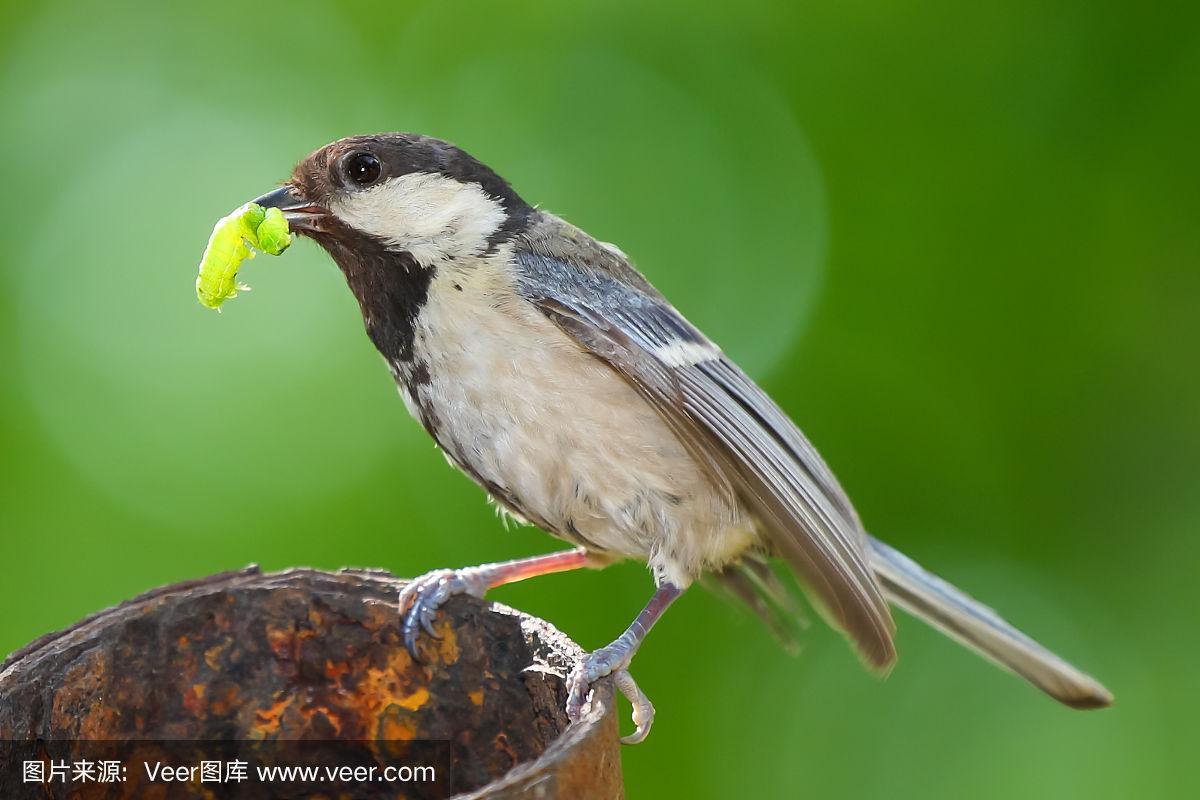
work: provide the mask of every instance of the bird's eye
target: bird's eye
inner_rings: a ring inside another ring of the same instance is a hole
[[[351,154],[344,162],[344,169],[349,180],[354,184],[360,187],[366,187],[378,180],[382,173],[382,166],[379,160],[375,155],[365,152]]]

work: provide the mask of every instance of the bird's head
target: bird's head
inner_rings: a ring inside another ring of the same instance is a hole
[[[390,363],[411,359],[415,319],[426,302],[436,273],[443,269],[470,270],[479,257],[493,253],[508,239],[524,231],[536,212],[496,173],[454,145],[432,138],[402,132],[340,139],[302,159],[285,186],[256,200],[259,205],[282,209],[293,233],[313,239],[333,257],[360,305],[368,335]]]
[[[389,133],[340,139],[312,153],[297,165],[290,180],[281,188],[256,200],[261,206],[281,208],[293,231],[316,240],[346,269],[345,259],[382,249],[410,255],[417,264],[427,268],[485,253],[523,227],[532,211],[505,180],[458,147],[438,139],[407,133]]]

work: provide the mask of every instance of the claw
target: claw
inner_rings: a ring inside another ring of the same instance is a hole
[[[402,629],[405,646],[414,660],[421,660],[417,648],[417,640],[422,629],[433,639],[441,639],[434,626],[438,609],[453,596],[460,594],[471,594],[482,598],[487,585],[474,570],[443,570],[429,572],[410,581],[399,594],[400,613],[403,619]]]
[[[631,676],[627,668],[632,656],[632,649],[620,639],[612,644],[587,655],[572,672],[567,681],[568,694],[566,712],[570,720],[577,721],[592,695],[592,684],[597,680],[611,674],[616,687],[631,703],[635,732],[621,739],[624,744],[636,744],[644,740],[650,731],[655,713],[653,705]]]
[[[434,617],[433,613],[427,610],[423,610],[420,622],[426,634],[435,639],[440,639],[441,637],[436,631],[434,627]]]
[[[404,638],[405,646],[411,657],[416,661],[420,660],[416,647],[416,637],[406,628],[404,632]]]
[[[630,702],[632,706],[632,719],[635,725],[635,732],[621,738],[621,743],[630,745],[640,743],[647,737],[652,726],[655,714],[654,706],[644,692],[640,689],[627,669],[621,669],[613,675],[615,685]]]
[[[577,667],[568,678],[567,686],[568,690],[568,697],[565,710],[569,720],[577,721],[581,715],[583,707],[590,698],[591,694],[591,686],[582,676],[580,671]]]

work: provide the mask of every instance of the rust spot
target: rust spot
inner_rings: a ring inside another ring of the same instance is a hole
[[[259,709],[255,711],[255,720],[250,729],[250,738],[255,739],[267,738],[280,730],[282,716],[292,703],[294,699],[294,695],[288,695],[279,699],[267,709]]]
[[[335,683],[339,682],[342,677],[351,673],[351,665],[345,662],[335,662],[331,660],[327,660],[325,666],[325,676]]]
[[[475,706],[482,706],[484,698],[484,691],[482,688],[468,692],[468,697]]]
[[[423,687],[419,687],[416,691],[399,701],[399,705],[411,711],[416,711],[429,700],[429,691]]]
[[[204,656],[205,662],[209,668],[215,671],[220,670],[221,666],[219,660],[220,655],[231,645],[231,640],[226,640],[205,651]]]
[[[440,637],[437,649],[439,658],[442,664],[453,665],[458,661],[460,654],[456,634],[452,625],[448,622],[443,622],[437,629]]]
[[[283,629],[274,627],[269,627],[266,631],[267,641],[276,659],[283,660],[289,658],[292,651],[294,634],[294,630]]]
[[[358,684],[355,699],[367,714],[373,716],[390,707],[396,706],[411,710],[419,709],[429,698],[429,690],[422,686],[412,687],[414,677],[408,674],[415,667],[408,654],[402,647],[389,654],[385,667],[381,669],[371,667],[367,668]]]
[[[204,697],[206,692],[207,687],[203,684],[198,683],[193,685],[183,694],[182,703],[185,709],[195,717],[202,717],[205,713]]]
[[[401,714],[394,706],[386,713],[380,716],[378,728],[378,738],[387,741],[410,741],[416,738],[418,727],[415,719]]]
[[[306,641],[316,636],[316,631],[309,629],[298,629],[294,627],[280,628],[272,627],[267,629],[267,637],[268,643],[276,659],[283,661],[299,661],[302,647]]]

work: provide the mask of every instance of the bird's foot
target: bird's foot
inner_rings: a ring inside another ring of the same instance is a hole
[[[403,621],[402,628],[405,645],[414,660],[419,658],[416,647],[417,639],[422,629],[433,638],[439,638],[433,626],[438,608],[455,595],[466,594],[482,598],[489,587],[488,575],[480,568],[435,570],[412,579],[401,591],[399,597],[399,607]]]
[[[589,563],[590,555],[581,548],[571,550],[466,568],[435,570],[411,580],[400,593],[399,602],[405,646],[414,658],[418,658],[416,642],[422,628],[432,637],[437,638],[433,625],[438,608],[454,595],[467,594],[481,598],[492,587],[539,575],[579,568]]]
[[[635,732],[621,739],[622,743],[635,744],[644,740],[648,734],[653,722],[655,710],[649,699],[636,683],[627,669],[637,645],[623,636],[611,644],[585,656],[567,679],[568,696],[566,711],[570,720],[577,720],[590,697],[592,686],[596,681],[608,675],[613,675],[614,684],[632,705],[632,718],[635,725]]]

